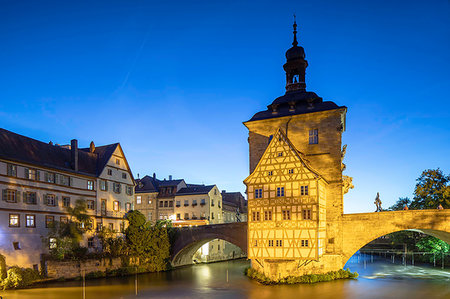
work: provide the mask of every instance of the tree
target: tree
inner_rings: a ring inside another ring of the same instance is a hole
[[[450,180],[450,176],[446,175],[439,169],[431,169],[423,171],[421,175],[417,180],[417,182],[414,193],[414,197],[410,208],[415,209],[435,209],[441,204],[443,208],[447,209],[450,208],[450,188],[449,184]]]
[[[435,254],[438,261],[440,261],[443,255],[444,254],[449,252],[450,250],[450,245],[446,243],[446,242],[432,236],[426,236],[419,240],[416,245],[419,250],[426,252],[430,252]],[[434,257],[432,255],[430,258],[430,262],[432,261]]]
[[[407,197],[403,197],[405,198],[399,198],[395,204],[388,208],[388,210],[394,211],[403,210],[406,204],[409,207],[411,203],[411,200]]]
[[[168,262],[170,255],[170,242],[169,238],[170,222],[162,221],[158,221],[153,225],[149,222],[147,222],[144,215],[138,211],[131,211],[127,213],[126,218],[129,222],[129,224],[125,232],[127,243],[130,255],[134,257],[137,263],[144,266],[144,271],[158,271],[167,270]]]
[[[83,239],[84,232],[94,229],[92,227],[91,217],[87,213],[87,206],[85,200],[79,198],[75,203],[74,207],[67,207],[66,210],[70,217],[69,222],[54,222],[50,230],[46,239],[44,239],[45,243],[48,244],[50,238],[56,238],[56,246],[50,249],[50,254],[57,259],[63,259],[69,257],[79,259],[87,253],[87,248],[80,246],[80,243]]]

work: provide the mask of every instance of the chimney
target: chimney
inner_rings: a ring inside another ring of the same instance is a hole
[[[169,180],[172,180],[172,175],[169,175]]]
[[[78,143],[77,139],[72,139],[71,142],[71,164],[72,168],[76,171],[78,171]]]
[[[93,141],[91,141],[90,146],[90,152],[93,153],[94,153],[95,149],[95,145]]]
[[[155,181],[156,177],[156,173],[153,173],[153,178]]]

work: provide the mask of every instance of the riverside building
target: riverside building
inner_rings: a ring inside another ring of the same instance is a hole
[[[48,243],[43,242],[50,228],[57,222],[68,222],[69,218],[65,208],[74,206],[76,200],[81,199],[86,201],[92,227],[99,229],[106,227],[118,232],[124,229],[124,214],[133,208],[134,179],[122,148],[119,143],[96,147],[92,141],[89,148],[78,148],[77,140],[73,139],[70,145],[62,146],[43,142],[2,129],[0,129],[0,186],[2,198],[0,202],[0,253],[6,256],[7,265],[18,265],[24,267],[37,267],[40,262],[40,255],[48,252],[49,248],[56,245],[56,240],[50,238]],[[93,234],[87,235],[82,245],[90,248],[91,251],[96,250],[98,243]]]
[[[312,273],[322,273],[342,267],[340,257],[334,253],[343,251],[342,237],[338,234],[342,231],[343,195],[351,185],[351,178],[341,174],[345,167],[342,161],[345,153],[341,141],[345,126],[347,108],[330,101],[325,101],[314,92],[306,91],[305,74],[308,63],[305,59],[304,49],[298,45],[296,34],[296,26],[294,22],[294,38],[293,45],[286,53],[286,62],[283,67],[286,73],[286,93],[273,101],[266,110],[258,112],[244,124],[249,131],[250,176],[243,181],[247,186],[249,222],[248,227],[248,255],[252,262],[252,267],[274,280],[291,275],[295,276]]]

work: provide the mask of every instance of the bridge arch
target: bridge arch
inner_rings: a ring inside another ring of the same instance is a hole
[[[196,251],[205,244],[215,239],[219,239],[224,240],[239,247],[246,255],[247,251],[247,222],[242,222],[240,223],[233,223],[188,227],[178,229],[175,238],[172,248],[171,260],[174,267],[192,264],[192,259]]]
[[[450,244],[450,210],[410,210],[406,211],[390,211],[375,213],[349,214],[343,215],[343,266],[349,260],[352,255],[365,245],[378,238],[391,233],[407,230],[422,232],[440,239]]]

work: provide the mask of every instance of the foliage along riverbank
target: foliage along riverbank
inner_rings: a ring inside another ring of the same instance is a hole
[[[282,278],[277,280],[273,280],[269,278],[262,273],[250,267],[245,269],[244,274],[250,278],[257,281],[262,284],[266,285],[283,284],[310,284],[320,282],[326,282],[341,279],[354,279],[358,277],[358,272],[352,272],[347,269],[341,269],[337,271],[331,271],[324,274],[311,274],[300,276],[290,276]]]

